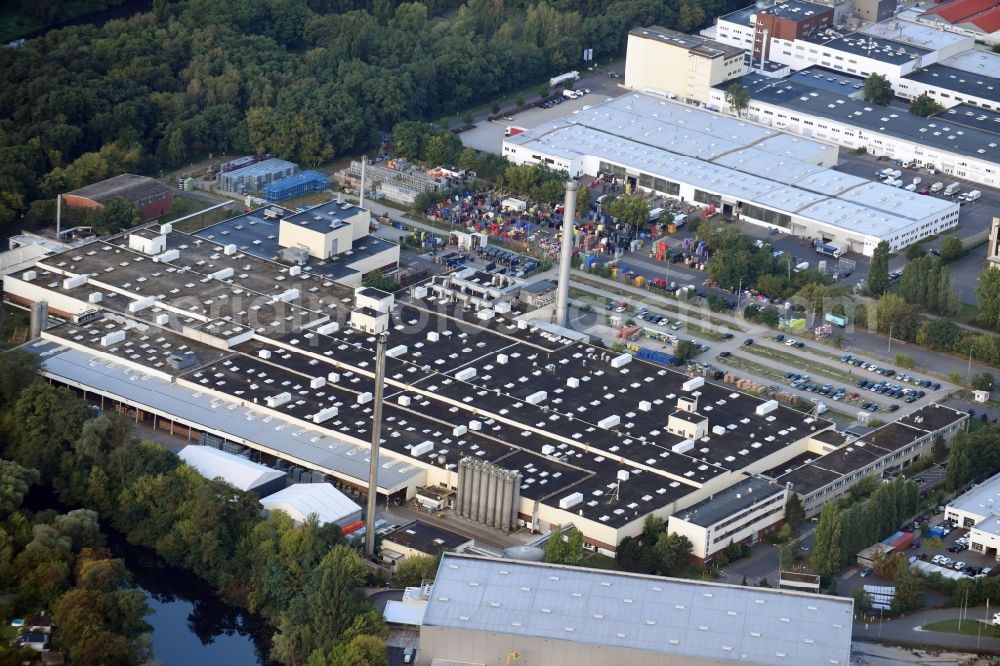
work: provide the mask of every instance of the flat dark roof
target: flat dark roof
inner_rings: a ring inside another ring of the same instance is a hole
[[[742,8],[720,17],[718,20],[741,25],[747,27],[753,27],[751,17],[757,13],[758,9],[756,5],[750,5],[750,6]]]
[[[781,80],[767,79],[758,75],[747,75],[737,80],[751,91],[751,99],[783,107],[792,112],[798,112],[856,126],[928,147],[989,161],[1000,162],[1000,145],[993,134],[970,128],[957,126],[939,117],[924,118],[893,107],[882,107],[849,97],[849,91],[840,94],[806,85],[797,77]]]
[[[814,460],[811,464],[816,467],[842,475],[861,469],[878,459],[886,455],[886,450],[867,446],[863,443],[855,442]]]
[[[934,63],[913,72],[903,77],[942,89],[965,95],[973,96],[986,99],[995,102],[1000,102],[1000,79]]]
[[[968,414],[937,403],[929,403],[899,419],[897,422],[927,431],[936,431],[968,418]]]
[[[865,79],[818,66],[811,66],[807,68],[794,73],[790,79],[816,89],[826,90],[835,94],[848,95],[862,91]]]
[[[750,477],[686,509],[680,511],[676,514],[680,519],[702,527],[709,527],[748,508],[767,500],[784,491],[784,486],[774,484],[766,480],[754,477]]]
[[[194,235],[217,243],[237,245],[239,251],[267,260],[276,260],[282,248],[278,244],[279,220],[266,218],[263,214],[265,210],[279,207],[270,206],[266,208],[253,211],[199,230]],[[310,256],[302,272],[332,279],[341,279],[359,272],[348,265],[361,259],[376,255],[397,244],[371,234],[353,242],[351,250],[322,261]],[[286,214],[285,220],[293,222],[311,213],[313,209],[297,215],[287,215],[290,211],[281,208]],[[355,208],[355,213],[344,212],[348,219],[360,209]],[[335,207],[341,205],[333,202]]]
[[[760,14],[768,14],[795,21],[803,21],[818,15],[832,12],[834,8],[826,6],[798,0],[788,0],[772,6],[755,10]]]
[[[431,555],[457,548],[474,540],[470,538],[420,520],[416,520],[410,524],[402,526],[393,531],[386,534],[382,539]]]
[[[959,104],[942,112],[933,117],[941,120],[978,130],[992,135],[1000,138],[1000,112],[988,110],[977,106],[966,104]]]
[[[806,495],[839,479],[844,475],[817,467],[815,464],[807,464],[779,477],[777,481],[783,484],[791,482],[793,491],[801,495]]]
[[[647,39],[668,44],[689,50],[707,58],[723,57],[727,58],[743,54],[743,49],[719,42],[703,37],[684,33],[658,26],[632,29],[628,34]]]
[[[828,444],[839,446],[845,443],[847,436],[843,433],[839,432],[834,429],[829,429],[813,435],[813,439]]]
[[[806,40],[835,50],[892,64],[900,65],[919,58],[931,52],[927,49],[916,47],[905,43],[872,36],[861,33],[852,33],[839,37],[828,39],[817,35],[805,38]]]

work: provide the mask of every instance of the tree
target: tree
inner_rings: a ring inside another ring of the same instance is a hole
[[[918,344],[926,345],[936,349],[952,349],[961,337],[962,332],[959,326],[952,320],[941,317],[931,319],[924,323],[918,332],[917,339]]]
[[[130,201],[122,197],[117,197],[112,199],[94,213],[91,218],[91,223],[97,233],[102,234],[112,234],[136,226],[142,221],[142,217],[137,207]]]
[[[359,586],[364,583],[367,567],[348,546],[338,545],[325,556],[311,574],[305,588],[306,592],[294,598],[287,612],[282,616],[273,644],[273,657],[284,663],[303,663],[315,650],[328,651],[340,640],[341,636],[353,623],[355,618],[366,610],[367,602]]]
[[[648,222],[650,211],[648,201],[645,196],[635,194],[617,197],[604,207],[606,212],[620,221],[637,229]]]
[[[876,247],[873,253],[869,268],[867,280],[867,286],[868,290],[872,295],[877,297],[883,295],[888,288],[888,282],[889,245],[887,241],[881,241]]]
[[[337,646],[325,653],[321,650],[317,650],[310,654],[304,666],[388,666],[390,662],[385,641],[377,636],[365,635],[359,635]]]
[[[790,570],[794,562],[794,554],[793,546],[789,544],[782,544],[779,548],[779,570]]]
[[[699,352],[697,345],[693,342],[689,340],[679,340],[674,351],[675,356],[683,361],[685,361],[695,356]]]
[[[911,370],[915,367],[916,360],[912,356],[905,354],[895,354],[895,364],[900,367]]]
[[[544,558],[545,562],[554,563],[562,563],[566,558],[568,551],[566,543],[561,531],[557,529],[551,533],[544,547]]]
[[[748,89],[744,86],[738,83],[732,83],[725,91],[725,99],[737,116],[742,117],[744,112],[748,108],[750,100],[750,94]]]
[[[835,576],[841,567],[841,524],[839,516],[839,509],[836,503],[831,502],[824,505],[820,513],[819,522],[815,533],[812,557],[812,565],[819,574],[825,577]]]
[[[977,314],[978,323],[989,328],[1000,328],[1000,268],[990,267],[981,273],[975,292],[978,307]]]
[[[908,111],[912,114],[924,117],[927,117],[941,113],[945,110],[944,106],[931,97],[925,92],[911,100]]]
[[[907,562],[904,558],[899,558],[895,574],[895,595],[891,603],[891,607],[894,612],[901,613],[908,612],[922,608],[924,604],[923,593],[920,587],[920,579],[911,571]]]
[[[865,79],[864,86],[864,99],[868,102],[884,106],[889,104],[892,100],[894,96],[892,85],[888,78],[876,73],[874,73]]]
[[[758,313],[757,320],[760,323],[772,327],[777,327],[780,322],[780,314],[777,308],[770,306],[764,308]]]
[[[0,460],[0,518],[6,518],[20,507],[29,487],[38,481],[39,475],[37,471],[32,469],[25,469],[15,462],[6,460]]]
[[[687,537],[676,533],[661,532],[655,543],[653,550],[657,559],[656,572],[662,575],[672,575],[678,573],[687,563],[691,555],[693,546]]]
[[[943,240],[940,252],[940,257],[942,262],[949,263],[961,257],[964,253],[964,245],[961,239],[956,236],[948,236]]]
[[[394,279],[384,274],[377,270],[373,270],[366,274],[363,279],[363,286],[391,293],[397,291],[400,287]]]
[[[993,390],[994,386],[994,378],[992,374],[988,372],[983,372],[976,375],[972,378],[972,388],[976,390],[989,391]]]
[[[921,257],[924,257],[927,253],[926,249],[919,243],[913,243],[906,248],[905,255],[908,260],[912,261]]]
[[[854,601],[855,609],[859,612],[863,614],[869,610],[872,606],[873,601],[871,595],[862,588],[857,588],[852,594]]]
[[[407,557],[397,565],[393,574],[393,579],[398,587],[413,587],[421,585],[424,580],[434,580],[440,559],[438,556],[415,555]]]
[[[944,480],[944,486],[947,490],[952,491],[959,489],[968,481],[972,473],[972,462],[970,458],[965,436],[960,435],[955,437],[949,453]]]
[[[798,533],[799,528],[805,519],[805,512],[800,499],[796,493],[790,491],[785,507],[785,523],[789,525],[794,533]]]
[[[580,187],[577,189],[576,200],[576,209],[578,217],[585,217],[590,208],[589,195],[589,187]]]

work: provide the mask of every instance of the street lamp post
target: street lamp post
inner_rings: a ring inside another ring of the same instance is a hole
[[[373,558],[375,553],[375,523],[377,492],[378,487],[377,476],[379,465],[379,454],[381,430],[381,420],[384,385],[386,348],[388,337],[388,330],[382,330],[376,334],[376,354],[375,383],[371,446],[367,504],[366,509],[366,554],[369,559]]]

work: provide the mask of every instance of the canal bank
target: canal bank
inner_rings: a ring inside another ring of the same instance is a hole
[[[122,559],[132,576],[134,585],[145,592],[151,612],[144,620],[153,628],[150,637],[153,648],[153,660],[165,666],[207,664],[214,666],[278,666],[268,658],[274,630],[265,620],[246,610],[226,603],[216,595],[206,582],[191,572],[168,565],[153,549],[129,544],[124,536],[102,519],[101,528],[113,557]],[[25,497],[24,507],[34,512],[49,510],[65,513],[73,509],[60,504],[50,488],[35,485]]]

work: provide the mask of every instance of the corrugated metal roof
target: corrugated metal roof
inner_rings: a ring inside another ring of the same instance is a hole
[[[90,354],[45,342],[24,346],[27,351],[43,354],[43,370],[48,375],[87,387],[90,391],[123,398],[127,402],[143,406],[154,412],[169,415],[238,440],[252,442],[299,459],[317,467],[351,477],[363,485],[367,485],[369,462],[369,449],[348,443],[319,428],[309,428],[244,407],[233,401],[227,401],[132,370],[119,363],[106,361]],[[425,474],[425,470],[381,453],[378,486],[393,491],[414,478]]]
[[[596,644],[724,661],[797,666],[849,664],[853,605],[850,599],[783,590],[735,586],[581,568],[446,553],[439,567],[422,625]]]
[[[237,455],[231,454],[208,446],[190,445],[180,450],[179,457],[193,467],[203,476],[209,479],[221,478],[231,485],[244,491],[249,491],[269,482],[282,477],[285,473],[254,462]]]

